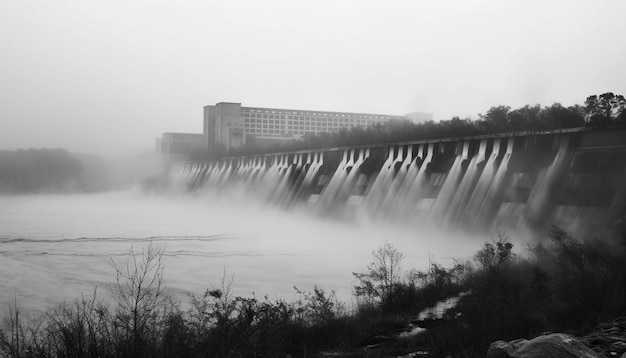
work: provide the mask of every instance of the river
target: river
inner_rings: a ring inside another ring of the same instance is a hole
[[[468,257],[480,247],[481,239],[471,239],[422,231],[416,227],[355,220],[345,221],[318,217],[305,210],[283,210],[239,197],[209,194],[194,196],[182,193],[148,194],[138,190],[108,193],[56,195],[0,196],[0,316],[7,314],[9,306],[16,302],[21,309],[33,312],[43,312],[64,300],[71,301],[83,294],[90,296],[96,286],[99,297],[105,297],[115,277],[112,262],[124,264],[130,249],[140,251],[150,243],[164,249],[165,283],[170,293],[184,305],[188,300],[188,293],[200,294],[207,288],[219,287],[223,277],[233,278],[232,290],[236,295],[292,299],[296,296],[294,287],[312,291],[314,284],[328,291],[335,290],[339,299],[349,304],[353,302],[351,288],[354,283],[352,272],[363,271],[371,259],[371,252],[387,241],[407,255],[402,264],[403,269],[425,269],[432,260],[446,265],[454,258]]]

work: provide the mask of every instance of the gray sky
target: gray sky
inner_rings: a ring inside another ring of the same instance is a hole
[[[453,116],[474,117],[495,105],[507,105],[517,108],[527,104],[582,104],[588,95],[610,91],[626,95],[626,20],[626,1],[616,0],[511,0],[325,0],[305,1],[293,0],[147,1],[125,0],[0,0],[0,149],[39,147],[63,147],[73,151],[118,155],[129,151],[152,150],[155,137],[167,131],[202,132],[202,106],[223,101],[242,102],[244,106],[258,106],[397,114],[419,111],[434,113],[436,119],[448,119]]]

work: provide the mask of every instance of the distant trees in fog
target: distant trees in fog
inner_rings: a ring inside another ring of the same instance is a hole
[[[54,192],[89,191],[101,189],[106,186],[106,180],[102,174],[103,168],[97,157],[78,157],[63,149],[47,149],[20,149],[12,151],[4,150],[0,152],[0,193]]]

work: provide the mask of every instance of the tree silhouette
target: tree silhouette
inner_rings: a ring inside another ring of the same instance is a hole
[[[626,118],[626,100],[623,95],[616,95],[611,92],[607,92],[598,96],[594,95],[587,97],[585,104],[585,117],[589,125],[597,127],[602,127],[607,126],[615,122],[620,122],[624,123]]]

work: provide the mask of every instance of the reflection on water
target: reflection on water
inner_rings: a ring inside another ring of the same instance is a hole
[[[424,232],[414,227],[375,225],[364,222],[343,222],[315,217],[304,210],[287,212],[238,199],[211,196],[193,197],[177,194],[153,196],[135,192],[120,192],[108,194],[16,196],[2,197],[0,208],[0,303],[6,312],[15,299],[22,308],[41,311],[62,300],[72,300],[82,293],[91,294],[96,285],[102,297],[115,276],[110,261],[123,262],[131,246],[137,251],[151,242],[165,247],[165,282],[177,299],[187,302],[186,293],[198,293],[219,284],[225,272],[227,276],[234,275],[234,294],[281,297],[289,300],[295,296],[294,286],[308,291],[315,285],[328,290],[336,290],[338,298],[349,303],[351,299],[352,272],[363,270],[370,260],[372,250],[387,241],[408,255],[403,264],[404,268],[424,269],[432,258],[445,264],[452,258],[469,256],[478,247],[480,240],[461,239]]]

